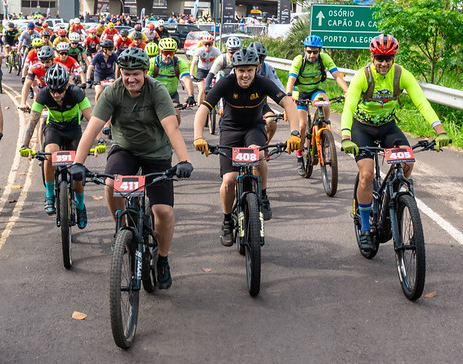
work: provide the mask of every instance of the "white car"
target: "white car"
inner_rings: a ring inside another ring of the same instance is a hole
[[[64,25],[64,20],[59,18],[49,18],[45,20],[49,25],[49,29],[53,29],[55,26],[60,25]]]

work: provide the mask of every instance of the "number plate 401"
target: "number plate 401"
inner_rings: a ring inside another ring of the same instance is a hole
[[[386,160],[388,164],[392,164],[410,162],[415,162],[413,151],[411,147],[405,146],[406,147],[395,148],[385,149],[385,154]]]
[[[140,175],[131,176],[127,176],[115,175],[114,178],[114,193],[113,195],[117,197],[126,196],[129,194],[132,196],[142,196],[144,193],[145,177]]]
[[[233,166],[258,166],[259,162],[259,148],[232,148],[232,162]]]

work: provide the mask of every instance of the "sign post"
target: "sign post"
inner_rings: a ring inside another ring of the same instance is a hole
[[[369,49],[369,45],[372,38],[379,34],[376,26],[376,22],[372,17],[372,12],[371,7],[366,6],[350,5],[312,4],[311,9],[310,34],[321,36],[324,48],[364,49]]]

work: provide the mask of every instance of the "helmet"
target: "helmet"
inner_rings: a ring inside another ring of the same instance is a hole
[[[35,24],[33,22],[29,22],[27,25],[27,28],[30,29],[34,29],[35,28]]]
[[[132,47],[125,50],[120,54],[117,60],[118,65],[122,69],[140,69],[149,70],[149,63],[150,63],[148,54],[142,49],[136,47]]]
[[[149,42],[145,48],[145,50],[149,57],[150,56],[154,56],[158,54],[158,45],[156,43],[152,42],[150,44]]]
[[[96,30],[96,28],[93,28],[93,27],[89,29],[88,32],[88,33],[92,33],[91,34],[98,32]]]
[[[132,36],[133,41],[134,40],[138,39],[142,39],[143,37],[142,33],[138,31],[135,31]]]
[[[248,50],[252,50],[256,52],[260,58],[265,58],[267,55],[267,51],[265,47],[262,43],[258,42],[253,42],[248,46]]]
[[[202,37],[203,44],[205,42],[214,42],[214,37],[210,34],[204,34]]]
[[[114,49],[114,42],[112,40],[108,39],[104,39],[101,43],[100,46],[104,49]]]
[[[37,57],[42,61],[43,60],[52,60],[54,57],[54,53],[53,49],[49,46],[44,46],[40,48],[37,53]]]
[[[41,38],[34,38],[31,43],[33,47],[41,47],[43,46],[43,42]]]
[[[155,29],[155,25],[153,23],[149,23],[151,24],[148,24],[148,29]]]
[[[56,63],[47,70],[45,77],[45,81],[49,89],[55,90],[59,90],[64,88],[68,84],[69,80],[69,74],[66,68],[61,63]]]
[[[164,19],[163,21],[162,19],[158,21],[158,26],[164,26]]]
[[[159,42],[159,49],[162,51],[176,51],[177,49],[177,42],[172,38],[162,38]]]
[[[303,46],[306,47],[316,47],[321,48],[323,47],[323,43],[321,38],[319,36],[313,35],[308,35],[303,42]]]
[[[127,29],[123,29],[120,31],[120,35],[123,36],[127,36],[129,35],[129,31]]]
[[[242,66],[247,66],[251,65],[254,66],[258,66],[260,63],[258,55],[254,50],[250,49],[242,49],[234,53],[232,60],[232,65],[233,67]]]
[[[76,17],[74,20],[74,24],[80,24],[80,18]]]
[[[61,27],[58,31],[58,35],[61,36],[66,36],[67,34],[66,30],[65,29],[61,29]]]
[[[65,51],[69,51],[70,46],[69,43],[65,42],[61,42],[57,44],[55,49],[56,49],[57,52]]]
[[[136,32],[137,31],[141,31],[142,29],[142,28],[141,24],[135,24],[134,28]]]
[[[47,27],[50,25],[46,22],[45,21],[42,25],[42,27]]]
[[[375,37],[371,40],[370,47],[370,51],[372,54],[385,55],[393,55],[397,54],[399,48],[399,44],[397,40],[393,36],[384,34],[380,34],[380,35]]]
[[[74,23],[74,19],[70,19],[69,21],[69,25],[75,24]]]
[[[10,23],[12,22],[8,23],[8,27],[11,28],[13,28],[15,26],[14,23]]]
[[[237,49],[237,50],[241,48],[242,45],[241,42],[240,38],[233,36],[228,38],[225,45],[227,50],[230,49],[230,50]]]
[[[46,18],[42,16],[40,19],[42,21],[46,20],[44,19]]]
[[[114,25],[111,21],[109,24],[108,22],[108,27],[111,28],[115,27],[114,26]]]
[[[52,33],[48,30],[46,30],[41,33],[42,37],[46,36],[51,37]]]
[[[74,32],[69,35],[69,40],[75,42],[79,42],[81,39],[81,37],[79,33],[75,32]]]

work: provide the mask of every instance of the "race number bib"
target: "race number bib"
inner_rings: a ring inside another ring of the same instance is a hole
[[[123,197],[129,194],[132,196],[143,196],[144,193],[145,177],[140,175],[130,176],[114,175],[114,191],[113,195],[116,197]]]
[[[385,149],[385,154],[386,160],[388,164],[393,164],[409,162],[414,162],[415,160],[412,148],[407,146],[404,147],[396,148]]]
[[[75,159],[75,151],[58,151],[52,153],[52,165],[55,166],[65,166],[72,165]]]
[[[330,106],[331,102],[323,99],[317,99],[312,101],[312,105],[315,107],[319,107]]]
[[[259,148],[232,148],[232,166],[258,166],[259,162]]]

